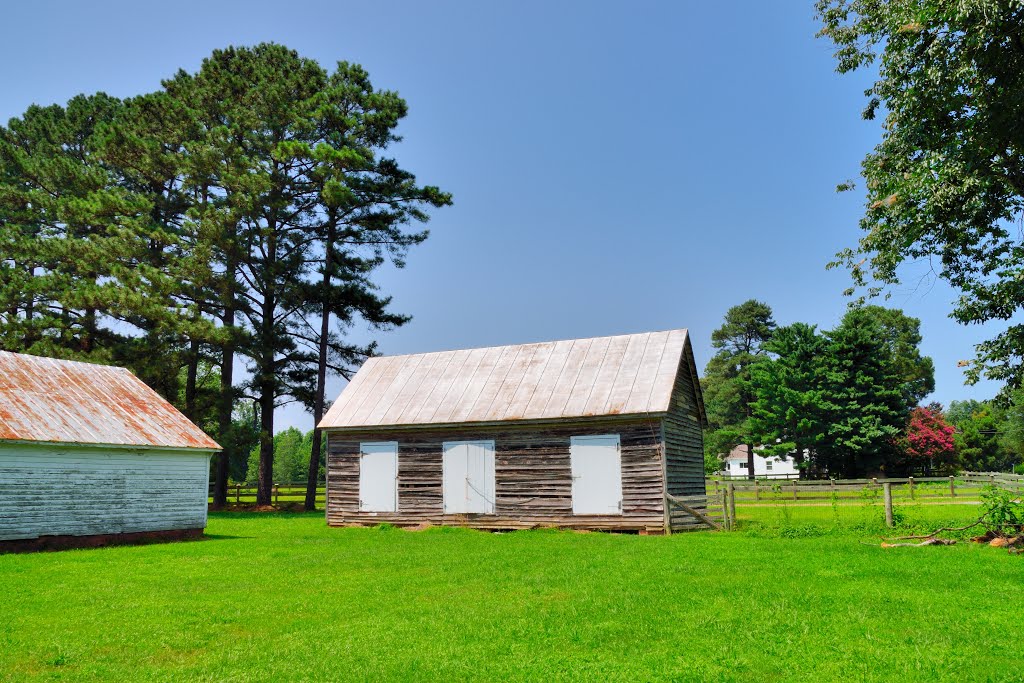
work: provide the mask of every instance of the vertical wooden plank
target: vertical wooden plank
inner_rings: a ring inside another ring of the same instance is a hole
[[[733,526],[735,525],[736,515],[735,490],[735,485],[730,482],[728,488],[729,508],[729,512]]]
[[[886,526],[890,528],[894,526],[893,517],[893,506],[891,486],[891,482],[883,482],[885,517]]]

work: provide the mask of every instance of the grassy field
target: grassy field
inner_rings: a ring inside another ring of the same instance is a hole
[[[872,527],[829,533],[828,509],[799,520],[740,515],[742,531],[649,537],[543,531],[491,534],[463,530],[327,529],[320,515],[227,513],[210,517],[209,541],[0,557],[0,677],[9,680],[180,680],[203,681],[337,680],[935,680],[1022,680],[1018,646],[1024,636],[1024,558],[967,543],[945,548],[883,550],[862,544]]]

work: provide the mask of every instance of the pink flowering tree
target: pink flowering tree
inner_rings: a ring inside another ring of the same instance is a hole
[[[911,412],[906,435],[905,450],[910,465],[923,465],[926,473],[949,468],[954,460],[954,427],[946,421],[941,404],[933,403],[925,407],[917,407]]]

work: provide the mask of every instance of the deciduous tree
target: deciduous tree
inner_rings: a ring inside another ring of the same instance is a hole
[[[862,163],[868,203],[860,225],[864,233],[857,246],[840,252],[834,265],[847,265],[857,287],[865,286],[871,296],[900,281],[902,266],[909,262],[927,262],[934,273],[962,292],[952,307],[952,317],[964,324],[1001,320],[1010,322],[1005,330],[980,345],[966,375],[971,383],[983,376],[1006,382],[1009,392],[1024,381],[1024,324],[1013,321],[1024,305],[1024,244],[1017,226],[1024,213],[1024,54],[1024,5],[1014,0],[978,0],[970,3],[927,0],[880,2],[873,0],[818,0],[816,7],[822,26],[820,33],[834,43],[839,73],[877,67],[878,78],[867,92],[866,120],[884,113],[882,140]]]

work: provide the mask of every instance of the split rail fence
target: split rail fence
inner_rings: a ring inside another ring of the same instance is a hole
[[[304,502],[306,491],[306,482],[283,482],[274,484],[272,488],[272,500],[274,505],[300,503]],[[228,504],[249,505],[254,505],[256,501],[257,489],[255,484],[230,484],[227,491]],[[317,487],[316,501],[318,506],[325,504],[326,496],[326,490],[322,485]],[[208,493],[210,503],[212,503],[214,491],[212,483]]]
[[[879,501],[884,507],[886,523],[892,527],[894,504],[948,505],[980,503],[982,494],[988,486],[997,486],[1024,497],[1024,475],[968,472],[954,476],[939,477],[878,478],[845,480],[765,480],[707,479],[706,486],[708,497],[715,500],[721,497],[727,514],[724,527],[729,528],[735,527],[737,503],[743,508],[769,508],[783,505],[799,507],[830,506],[838,509]]]
[[[844,480],[823,480],[707,479],[705,496],[666,496],[665,503],[675,529],[702,528],[729,530],[736,526],[736,507],[769,508],[779,506],[856,506],[876,501],[885,506],[886,521],[892,523],[894,504],[919,503],[923,505],[978,504],[985,489],[994,484],[1024,497],[1024,475],[968,472],[948,477],[879,478]],[[272,500],[275,505],[303,503],[305,496],[306,482],[284,482],[273,485]],[[250,505],[256,503],[256,488],[254,484],[233,484],[228,487],[228,501],[233,504]],[[317,488],[317,506],[325,505],[325,487]]]

